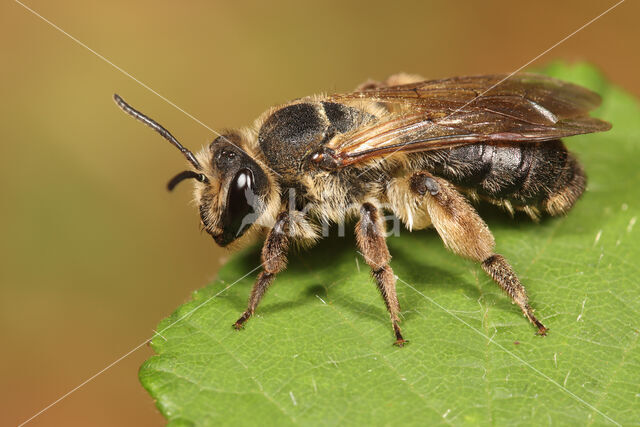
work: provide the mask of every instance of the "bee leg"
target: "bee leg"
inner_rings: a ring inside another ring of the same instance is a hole
[[[410,177],[410,187],[413,192],[426,198],[426,204],[429,215],[434,226],[444,242],[445,246],[457,254],[481,263],[482,267],[521,309],[524,314],[538,329],[538,334],[546,335],[547,329],[534,315],[529,303],[524,286],[520,282],[516,274],[504,257],[494,252],[494,238],[487,226],[474,209],[456,189],[446,181],[435,177],[425,172],[419,172]]]
[[[392,270],[388,263],[391,257],[386,244],[384,233],[384,226],[376,207],[369,203],[364,203],[360,209],[360,219],[357,224],[355,230],[356,238],[358,246],[367,264],[371,267],[372,275],[376,281],[377,286],[383,297],[391,318],[392,324],[396,339],[395,345],[401,347],[407,342],[402,336],[400,328],[398,315],[400,310],[395,286],[396,280]]]
[[[261,254],[263,271],[259,275],[252,289],[249,299],[247,309],[237,321],[233,325],[235,329],[241,329],[245,323],[253,314],[264,294],[274,279],[276,274],[284,269],[287,263],[287,254],[289,246],[288,229],[289,213],[285,211],[279,214],[276,220],[274,227],[270,230],[263,246]]]
[[[482,267],[500,286],[511,298],[515,303],[519,305],[524,314],[538,329],[538,335],[545,336],[548,330],[535,316],[531,307],[528,302],[528,298],[524,287],[520,282],[517,276],[505,258],[499,254],[493,254],[482,262]]]

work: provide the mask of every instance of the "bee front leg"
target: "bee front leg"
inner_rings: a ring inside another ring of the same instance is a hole
[[[396,280],[392,270],[388,263],[391,257],[386,244],[384,233],[384,226],[382,220],[376,207],[369,203],[364,203],[360,209],[360,219],[356,226],[355,231],[358,246],[366,262],[371,268],[372,274],[383,297],[391,318],[393,328],[396,338],[395,345],[402,347],[407,342],[403,339],[399,325],[399,319],[398,315],[400,310],[396,290]]]
[[[538,329],[538,334],[546,335],[547,329],[534,315],[525,290],[512,268],[503,256],[493,252],[495,244],[493,236],[487,226],[470,204],[466,200],[453,186],[443,179],[437,178],[425,172],[419,172],[410,177],[410,188],[416,194],[426,197],[427,210],[434,226],[447,247],[455,253],[481,263],[482,267],[521,309],[524,314]]]
[[[257,280],[252,289],[247,308],[240,318],[233,325],[235,329],[241,329],[245,323],[253,314],[264,294],[274,279],[276,274],[286,268],[289,243],[288,233],[289,213],[285,211],[279,214],[273,227],[268,234],[262,249],[261,255],[263,271],[259,275]]]

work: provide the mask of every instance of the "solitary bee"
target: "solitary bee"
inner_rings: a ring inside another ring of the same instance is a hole
[[[321,225],[358,217],[355,229],[357,244],[370,269],[388,309],[398,347],[405,343],[399,324],[399,305],[385,237],[384,208],[393,212],[409,230],[434,227],[450,251],[476,261],[513,300],[542,336],[548,332],[529,305],[525,289],[504,257],[494,252],[494,237],[469,202],[483,200],[512,212],[523,211],[536,221],[543,213],[554,216],[567,213],[585,189],[586,178],[581,166],[558,138],[608,130],[611,125],[586,114],[601,103],[598,95],[579,86],[536,74],[471,76],[428,81],[416,76],[397,74],[382,82],[368,81],[351,93],[301,98],[268,110],[250,128],[224,133],[195,155],[176,140],[164,127],[128,105],[119,95],[113,97],[120,108],[160,133],[184,154],[191,167],[169,181],[169,190],[185,179],[195,178],[195,198],[203,227],[221,247],[231,246],[262,233],[266,235],[262,253],[262,271],[254,284],[246,310],[233,326],[239,330],[252,315],[268,287],[287,264],[287,253],[292,244],[308,246],[319,240]]]

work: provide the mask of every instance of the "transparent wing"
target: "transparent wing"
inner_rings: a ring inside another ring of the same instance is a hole
[[[328,148],[334,164],[339,167],[349,165],[394,152],[415,152],[480,142],[495,142],[514,143],[528,141],[546,141],[574,135],[610,130],[610,123],[591,117],[586,114],[599,105],[601,100],[597,94],[582,87],[545,76],[530,74],[520,74],[508,78],[504,75],[461,77],[370,89],[329,97],[336,101],[364,99],[384,104],[391,113],[389,117],[345,137],[333,139]]]

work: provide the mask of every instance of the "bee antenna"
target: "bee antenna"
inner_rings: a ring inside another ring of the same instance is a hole
[[[204,174],[199,173],[192,171],[188,170],[179,173],[170,180],[167,186],[168,190],[171,191],[181,182],[186,179],[192,179],[190,178],[196,179],[201,182],[208,182],[208,180]]]
[[[183,153],[187,159],[196,169],[201,170],[202,168],[192,152],[186,148],[165,128],[154,120],[148,117],[135,109],[125,102],[118,94],[114,94],[113,98],[117,105],[126,113],[143,123],[155,130]]]

